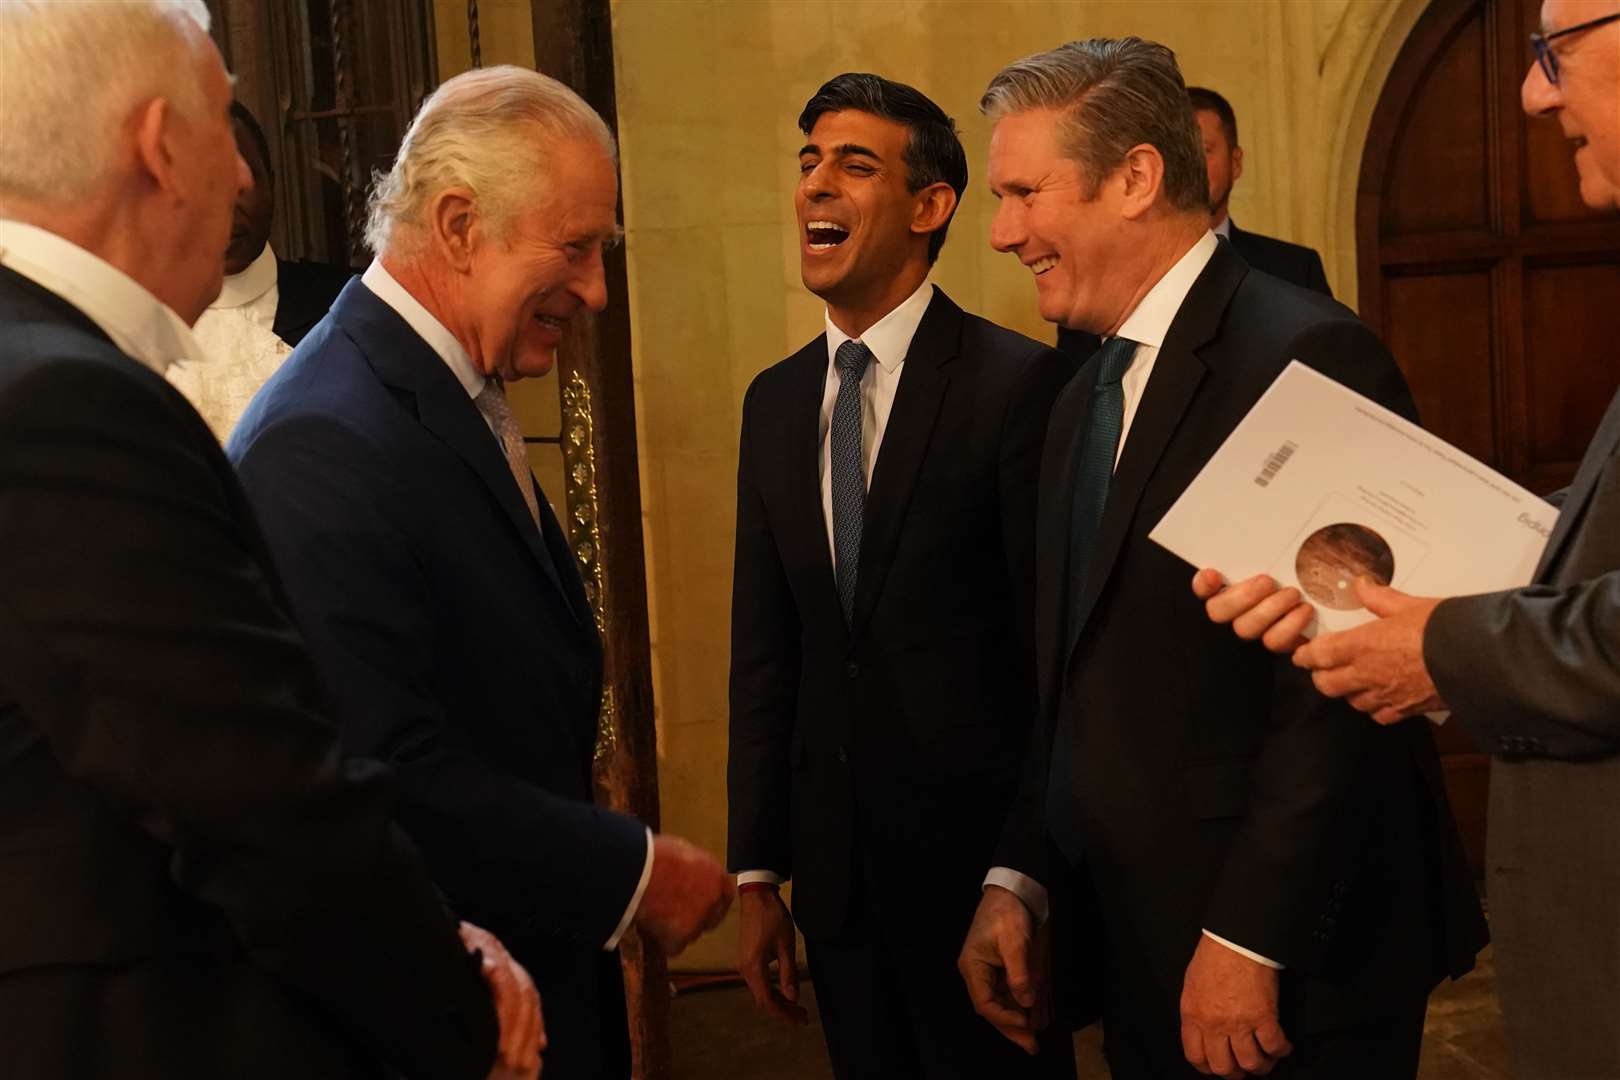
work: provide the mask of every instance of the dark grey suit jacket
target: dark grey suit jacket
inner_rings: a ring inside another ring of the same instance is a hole
[[[1520,1079],[1620,1075],[1620,400],[1617,394],[1583,460],[1531,585],[1522,589],[1448,600],[1437,606],[1425,634],[1424,657],[1437,686],[1466,730],[1493,754],[1487,877],[1497,948],[1500,994]]]

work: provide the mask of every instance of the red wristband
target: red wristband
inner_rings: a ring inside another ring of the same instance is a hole
[[[748,893],[768,890],[773,892],[779,890],[779,884],[766,881],[752,881],[739,885],[737,891],[739,895]]]

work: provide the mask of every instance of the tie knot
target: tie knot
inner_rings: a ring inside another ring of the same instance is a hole
[[[841,375],[849,375],[857,379],[861,378],[872,356],[871,352],[863,343],[849,339],[838,347],[835,354],[835,365]]]
[[[1121,337],[1113,337],[1098,350],[1099,363],[1096,380],[1096,386],[1101,387],[1120,383],[1133,360],[1138,343]]]

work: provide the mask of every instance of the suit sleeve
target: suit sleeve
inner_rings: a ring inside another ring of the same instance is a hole
[[[390,822],[395,790],[390,773],[373,763],[342,759],[333,727],[321,710],[317,675],[281,604],[225,462],[201,421],[174,391],[146,372],[66,360],[49,363],[14,383],[0,402],[0,650],[7,682],[67,773],[172,852],[169,872],[177,888],[225,915],[251,959],[377,1054],[421,1077],[481,1077],[494,1059],[495,1022],[486,991],[416,853]]]
[[[791,804],[792,750],[801,667],[799,614],[772,530],[758,481],[759,447],[756,433],[759,383],[757,379],[744,398],[739,457],[737,512],[732,609],[728,773],[728,867],[734,871],[768,870],[787,880],[792,874]]]
[[[644,826],[629,816],[556,794],[506,768],[475,735],[485,723],[435,685],[435,647],[443,632],[433,581],[394,511],[416,497],[398,488],[389,462],[364,437],[328,418],[302,418],[273,425],[248,444],[237,465],[293,601],[293,610],[338,701],[343,739],[351,749],[380,757],[398,771],[402,787],[400,821],[422,849],[441,887],[466,916],[500,934],[543,932],[601,946],[613,935],[640,883],[648,848]]]
[[[1317,694],[1308,675],[1284,656],[1270,658],[1273,673],[1267,733],[1249,770],[1248,810],[1218,877],[1202,925],[1211,933],[1291,968],[1312,969],[1321,953],[1318,920],[1334,907],[1334,894],[1353,876],[1368,822],[1394,762],[1405,762],[1411,753],[1404,730],[1375,726],[1344,703]],[[1373,333],[1358,321],[1346,318],[1313,329],[1291,344],[1287,353],[1409,419],[1416,419],[1415,405],[1393,360]]]
[[[1620,651],[1620,571],[1613,571],[1562,589],[1544,585],[1443,601],[1432,614],[1424,638],[1424,659],[1438,690],[1459,721],[1485,751],[1577,760],[1620,753]]]

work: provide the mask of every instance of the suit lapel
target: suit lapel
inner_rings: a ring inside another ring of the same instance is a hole
[[[1077,621],[1068,634],[1069,659],[1109,578],[1131,528],[1139,502],[1164,453],[1175,434],[1207,370],[1197,351],[1215,338],[1225,308],[1248,270],[1239,256],[1219,246],[1183,302],[1169,328],[1129,430],[1109,490],[1081,602],[1073,608]],[[1062,490],[1072,493],[1072,482]]]
[[[851,634],[859,634],[870,618],[892,562],[907,509],[949,379],[947,366],[959,350],[963,313],[938,287],[911,341],[879,451],[865,505]]]
[[[586,621],[572,603],[559,575],[561,568],[548,549],[497,442],[463,386],[443,360],[399,316],[356,278],[346,286],[333,310],[384,383],[413,396],[419,421],[470,468],[522,539],[544,577],[558,593],[558,598],[578,625]]]
[[[1620,391],[1617,390],[1568,490],[1557,521],[1532,580],[1538,582],[1547,580],[1562,554],[1577,523],[1583,516],[1606,465],[1620,447]]]

